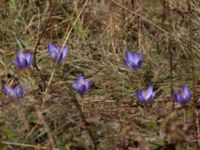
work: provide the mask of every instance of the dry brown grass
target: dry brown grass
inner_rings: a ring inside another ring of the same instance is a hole
[[[0,78],[2,85],[11,81],[18,82],[26,82],[30,85],[28,93],[23,99],[15,100],[8,98],[1,92],[0,97],[0,111],[1,149],[59,149],[63,150],[74,149],[91,149],[91,140],[73,103],[74,95],[78,98],[97,144],[98,150],[123,149],[149,149],[153,150],[164,149],[198,149],[195,125],[192,121],[192,101],[187,108],[187,123],[183,122],[183,110],[175,103],[175,113],[170,112],[172,104],[170,93],[170,77],[175,91],[187,83],[191,90],[193,86],[192,67],[194,67],[195,87],[195,98],[197,102],[200,94],[199,84],[200,64],[200,2],[196,0],[191,0],[191,12],[188,11],[187,1],[169,0],[160,1],[156,0],[89,0],[83,10],[84,0],[60,0],[57,4],[38,47],[36,58],[40,71],[38,71],[33,67],[24,71],[17,70],[13,64],[18,49],[30,50],[33,54],[38,40],[48,19],[53,4],[47,1],[25,1],[9,0],[7,4],[1,1],[0,10],[1,14],[0,19]],[[48,54],[47,47],[48,42],[63,44],[66,40],[69,50],[68,57],[61,66],[56,66],[54,75],[45,94],[45,90],[54,67]],[[138,76],[134,70],[127,69],[123,64],[124,54],[127,49],[132,50],[145,51],[145,60],[139,74],[145,84],[140,83]],[[149,83],[153,85],[157,93],[153,103],[146,109],[142,106],[137,104],[133,91],[139,88],[146,87]],[[72,83],[78,73],[92,80],[93,86],[82,101],[72,88]],[[171,51],[172,63],[170,76],[170,57],[169,48]],[[195,55],[191,60],[191,50]],[[199,114],[197,106],[195,114]],[[190,36],[190,24],[192,33]],[[194,66],[191,65],[194,60]]]

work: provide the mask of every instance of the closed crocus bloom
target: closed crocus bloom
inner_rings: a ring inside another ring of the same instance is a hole
[[[174,92],[173,96],[175,101],[176,102],[182,105],[186,105],[188,103],[192,96],[192,94],[189,90],[187,86],[188,85],[184,85],[182,89],[182,90],[177,93]]]
[[[83,76],[79,75],[75,81],[74,80],[73,86],[76,91],[80,94],[85,94],[87,91],[91,86],[91,82],[90,81],[83,78]]]
[[[6,95],[16,98],[24,97],[24,96],[27,91],[27,86],[25,83],[23,89],[22,86],[18,84],[19,85],[17,85],[13,88],[9,87],[8,85],[4,85],[3,87],[3,91]]]
[[[124,63],[125,63],[125,64],[128,68],[132,68],[137,70],[137,69],[141,68],[142,63],[144,58],[144,54],[143,51],[140,58],[138,54],[136,51],[135,51],[131,53],[131,52],[127,50],[126,53],[126,59]]]
[[[146,89],[148,90],[145,90],[143,89],[138,92],[135,92],[135,95],[138,100],[139,101],[144,104],[149,104],[153,99],[155,95],[155,91],[154,93],[153,88],[154,87],[150,86]]]
[[[31,53],[29,52],[26,54],[23,53],[23,51],[19,50],[18,54],[14,62],[17,67],[20,68],[25,68],[29,66],[29,64],[30,66],[33,58],[33,55],[29,54]]]
[[[64,47],[63,50],[61,49],[59,45],[54,45],[50,43],[48,45],[48,50],[51,57],[53,61],[58,63],[59,64],[63,62],[65,57],[66,57],[68,51],[67,47]]]

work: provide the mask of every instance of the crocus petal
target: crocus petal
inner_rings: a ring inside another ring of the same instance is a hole
[[[84,84],[84,80],[83,76],[79,75],[77,79],[78,83],[80,84]]]
[[[48,50],[50,54],[53,52],[54,52],[58,53],[59,51],[58,50],[58,46],[54,46],[53,44],[49,43],[48,46]]]
[[[80,94],[84,94],[86,91],[87,90],[85,85],[81,85],[78,90],[78,91]]]
[[[86,85],[86,90],[88,90],[91,86],[91,82],[89,80],[85,80],[84,83],[85,87]]]
[[[28,66],[28,64],[26,60],[27,59],[20,60],[17,56],[17,64],[19,65],[16,65],[20,68],[24,68]]]
[[[33,57],[30,53],[29,51],[26,55],[26,58],[27,64],[31,64]]]
[[[22,97],[23,96],[23,92],[21,87],[22,86],[18,85],[14,88],[15,94],[16,92],[16,97]]]
[[[141,61],[145,60],[144,59],[144,51],[142,51],[141,56]]]
[[[79,75],[77,79],[77,80],[74,81],[73,86],[76,90],[78,90],[84,82],[83,77]]]
[[[150,85],[146,91],[146,99],[149,99],[150,97],[153,93],[153,87],[151,86]]]
[[[135,53],[134,51],[132,55],[134,56],[132,56],[133,60],[133,62],[136,66],[138,64],[139,60],[140,60],[137,52],[135,50]]]
[[[143,92],[142,89],[139,93],[135,92],[135,95],[138,100],[139,101],[144,104],[145,102],[145,100],[141,93]]]
[[[183,102],[183,99],[180,93],[179,93],[177,94],[176,95],[176,99],[178,103],[179,101],[179,104],[182,100]]]
[[[24,59],[25,57],[25,56],[22,50],[19,50],[18,53],[17,57],[20,59]]]
[[[26,93],[28,89],[28,85],[26,84],[24,84],[24,87],[23,92]]]
[[[68,50],[66,47],[64,47],[62,53],[62,55],[60,57],[60,62],[64,62],[63,61],[67,54]]]
[[[78,91],[79,87],[80,89],[80,83],[79,85],[78,80],[75,80],[73,84],[73,88]]]
[[[75,81],[74,80],[73,87],[78,93],[83,94],[91,87],[91,83],[89,80],[85,80],[83,77],[84,76],[79,75]]]
[[[57,48],[58,47],[56,47],[50,43],[48,45],[48,50],[50,55],[54,62],[57,61],[58,53],[59,52]]]
[[[131,61],[125,60],[124,63],[128,68],[132,68],[133,67],[131,63],[129,62]]]
[[[184,98],[186,98],[189,94],[188,88],[186,84],[182,89],[181,94],[183,97]]]
[[[147,105],[148,104],[153,100],[154,96],[152,94],[146,101]]]
[[[132,63],[134,64],[132,64],[132,68],[136,69],[136,70],[140,68],[141,68],[142,62],[140,59],[137,64]]]
[[[134,61],[133,56],[131,52],[127,50],[126,53],[127,62],[128,61],[133,62]]]
[[[15,91],[8,86],[6,85],[3,86],[3,91],[6,95],[10,96],[14,96],[12,97],[16,96],[16,95]]]

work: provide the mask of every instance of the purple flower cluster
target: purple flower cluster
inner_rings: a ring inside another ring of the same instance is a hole
[[[132,68],[136,70],[139,70],[141,67],[144,59],[144,55],[143,51],[140,58],[138,52],[134,51],[135,52],[131,52],[127,50],[125,53],[126,59],[124,62],[124,63],[128,68]],[[155,96],[155,91],[154,93],[153,88],[154,87],[150,86],[145,90],[143,89],[139,91],[135,92],[135,96],[138,101],[143,104],[148,104],[152,101]],[[189,90],[187,86],[185,85],[182,89],[182,91],[180,91],[177,93],[174,92],[173,97],[175,101],[176,102],[182,105],[186,105],[190,100],[192,96],[192,94]]]
[[[64,60],[67,55],[68,50],[67,47],[64,47],[63,50],[61,49],[59,45],[54,45],[50,43],[48,45],[48,49],[50,56],[54,62],[54,63],[61,64]],[[14,62],[17,68],[22,69],[28,68],[31,64],[33,59],[33,54],[32,54],[29,52],[25,53],[21,50],[19,50]],[[23,97],[27,91],[27,87],[26,83],[22,89],[22,86],[19,84],[17,85],[13,88],[5,84],[3,87],[3,92],[7,95],[11,97],[18,98]]]
[[[142,52],[140,57],[137,51],[132,52],[127,50],[125,53],[126,59],[123,63],[129,68],[130,68],[134,69],[138,71],[142,66],[142,64],[144,60],[144,53]],[[50,42],[48,45],[48,51],[50,56],[54,63],[59,64],[61,64],[64,60],[67,55],[68,51],[68,48],[66,47],[61,48],[59,45],[54,45]],[[153,86],[149,85],[147,89],[136,90],[134,93],[136,98],[140,103],[144,104],[148,104],[152,102],[156,94],[154,90],[153,91]],[[15,59],[14,63],[16,67],[21,69],[28,68],[31,64],[33,59],[33,55],[29,52],[25,53],[22,51],[20,49]],[[23,87],[19,84],[12,88],[6,84],[3,87],[3,91],[6,95],[17,98],[23,97],[27,91],[27,86],[25,83]],[[75,81],[73,83],[73,87],[78,93],[82,95],[84,94],[90,89],[91,85],[91,81],[87,80],[83,76],[79,75]],[[174,101],[184,106],[185,105],[189,102],[192,96],[192,94],[189,90],[187,86],[188,85],[184,85],[181,91],[178,92],[173,94]]]

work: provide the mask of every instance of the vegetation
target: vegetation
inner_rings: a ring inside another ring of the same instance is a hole
[[[200,1],[196,0],[113,0],[19,0],[4,0],[0,6],[0,79],[1,83],[0,102],[0,149],[5,150],[9,149],[20,150],[32,149],[73,150],[132,150],[136,149],[143,150],[195,150],[200,149],[200,112],[199,107],[200,85]]]

